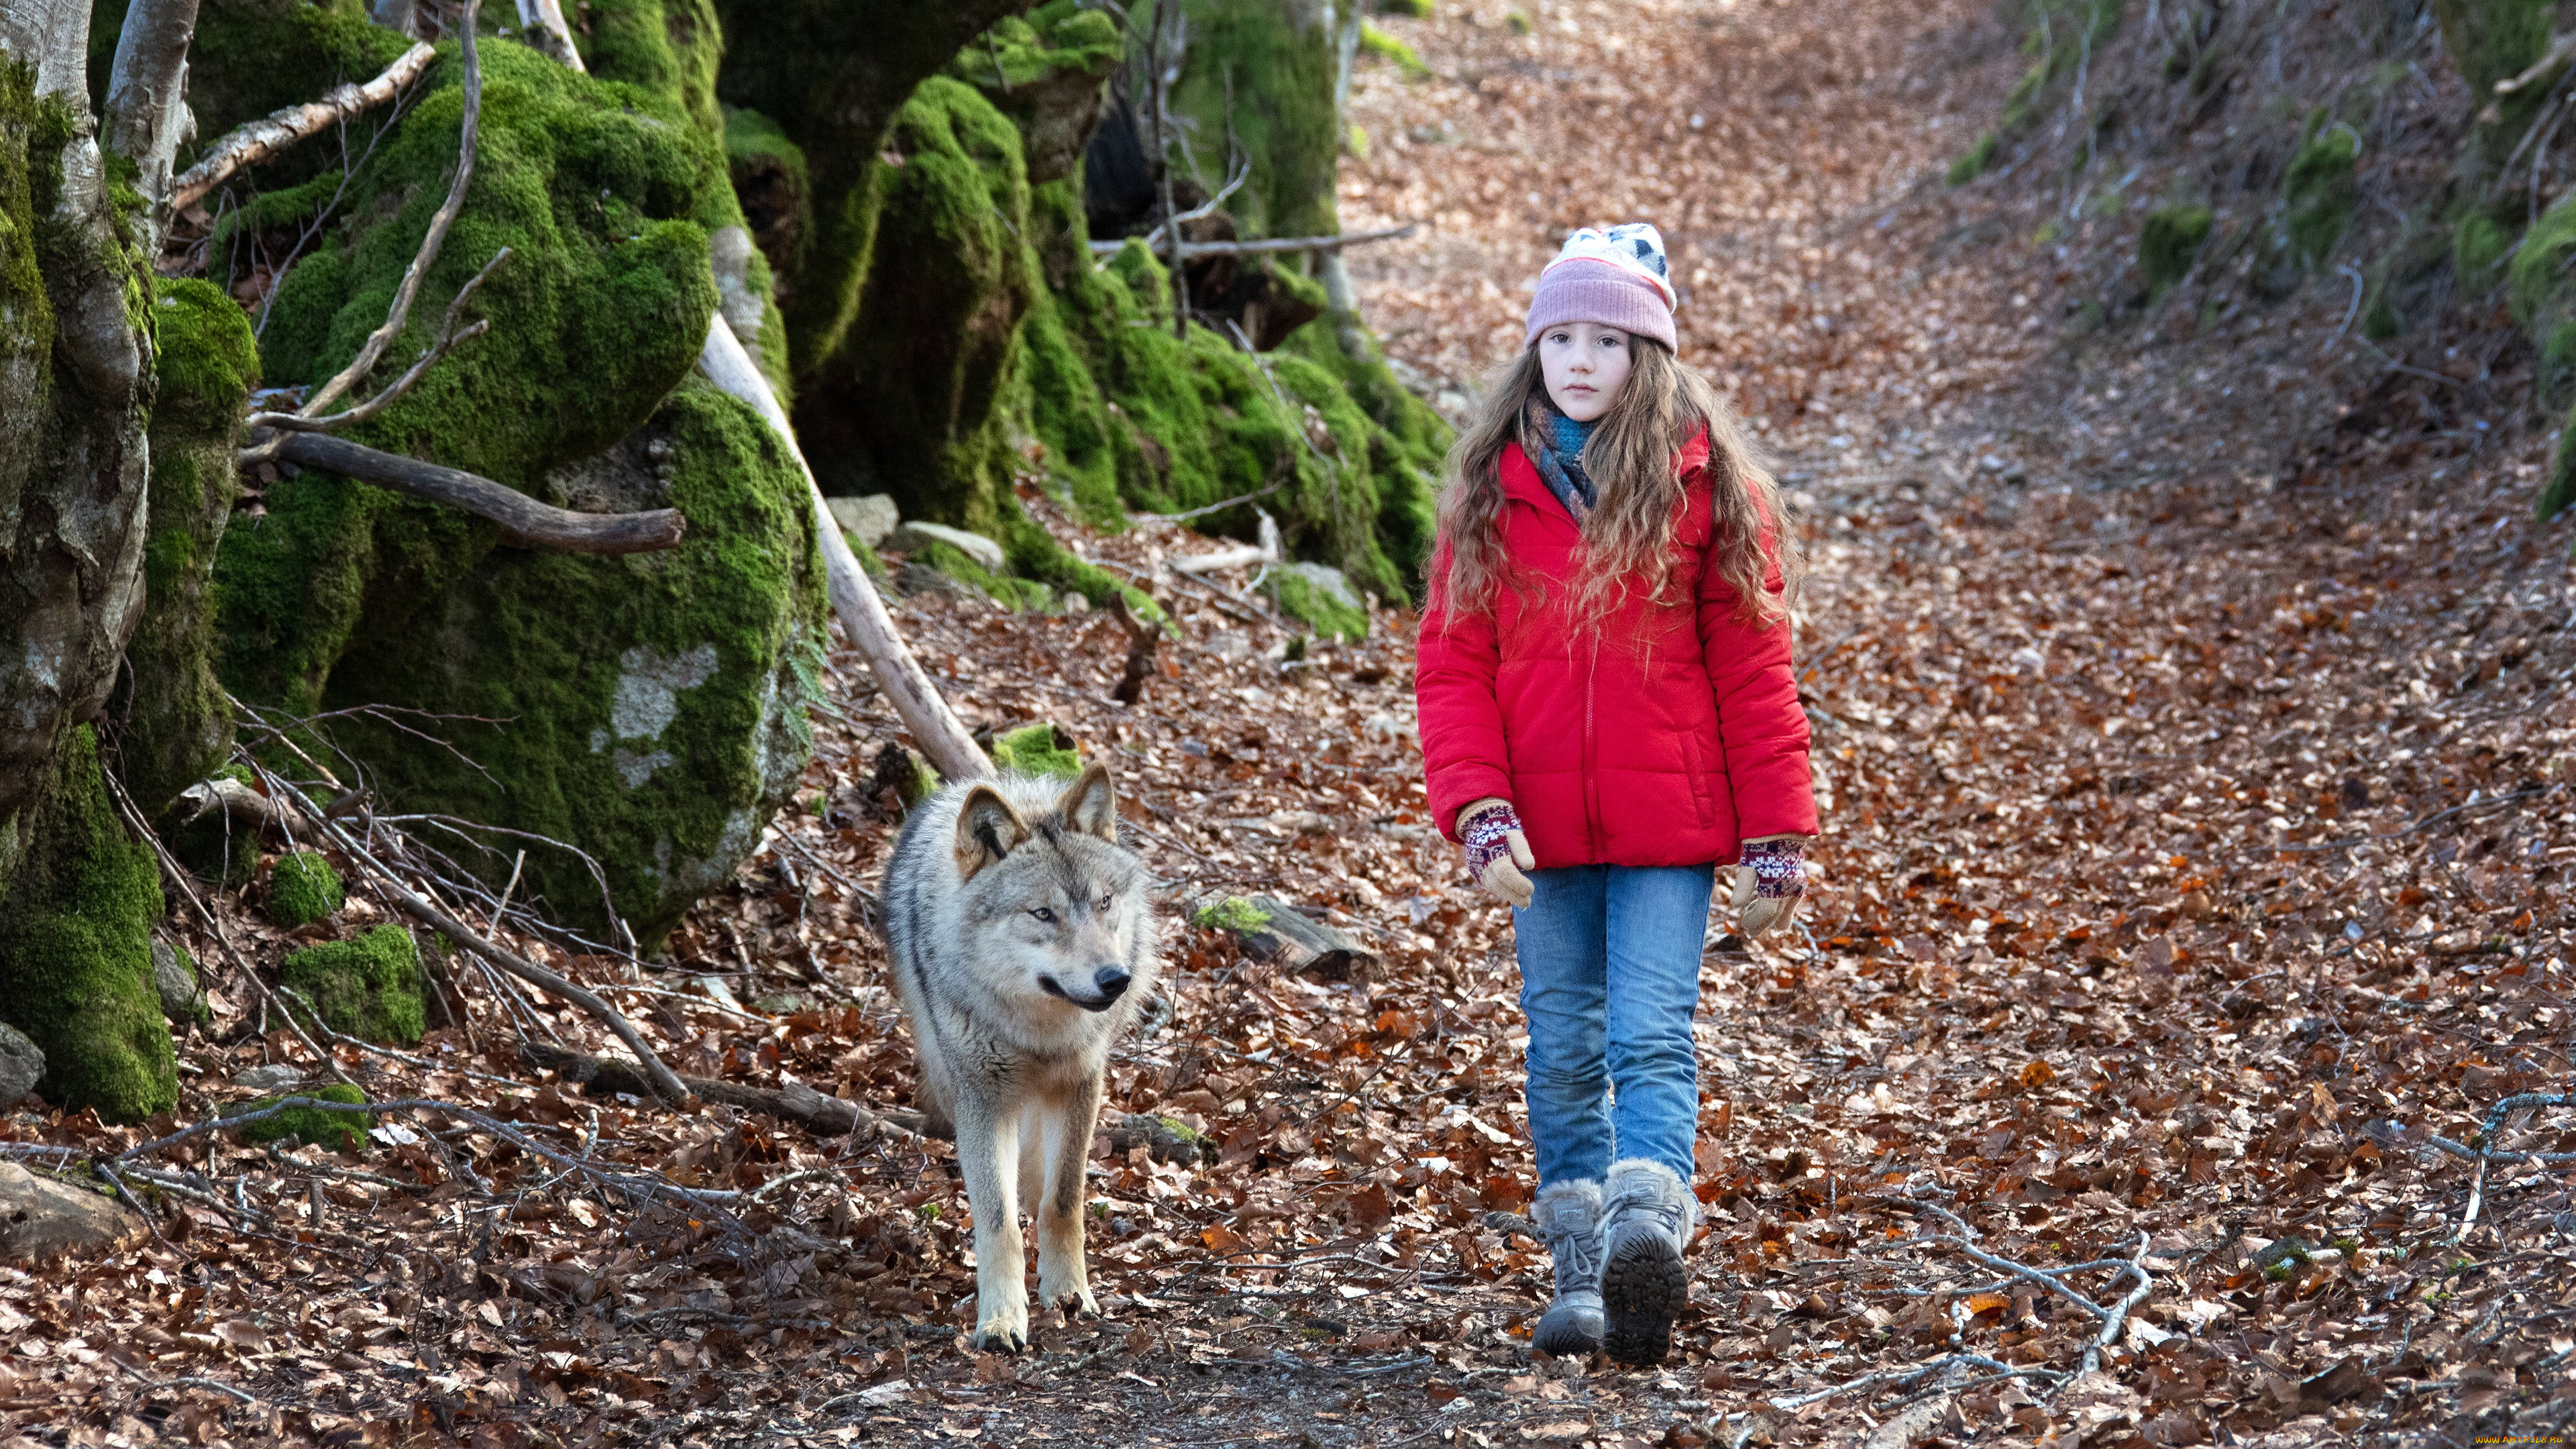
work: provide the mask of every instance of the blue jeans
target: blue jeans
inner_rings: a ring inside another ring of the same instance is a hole
[[[1532,871],[1533,904],[1515,912],[1515,947],[1523,982],[1520,1000],[1529,1028],[1526,1095],[1540,1183],[1602,1178],[1613,1160],[1641,1157],[1668,1165],[1686,1184],[1693,1178],[1698,1099],[1692,1020],[1698,996],[1699,964],[1712,895],[1714,866],[1634,867],[1594,865]]]

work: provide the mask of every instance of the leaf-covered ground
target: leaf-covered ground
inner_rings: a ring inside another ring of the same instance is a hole
[[[1663,224],[1688,295],[1685,342],[1759,420],[1805,515],[1817,567],[1797,626],[1828,826],[1805,939],[1745,949],[1713,919],[1699,1022],[1704,1093],[1692,1312],[1662,1372],[1536,1361],[1525,1347],[1547,1264],[1509,1219],[1531,1190],[1507,921],[1469,890],[1423,818],[1402,614],[1364,645],[1289,651],[1244,573],[1189,584],[1160,565],[1206,545],[1170,524],[1068,542],[1151,583],[1181,627],[1138,706],[1110,702],[1127,636],[1101,614],[1031,616],[932,591],[897,612],[971,722],[1053,721],[1120,771],[1124,814],[1175,920],[1170,1018],[1118,1054],[1110,1110],[1170,1117],[1204,1139],[1203,1162],[1098,1143],[1092,1262],[1104,1320],[1046,1324],[1020,1359],[973,1356],[966,1201],[944,1144],[580,1096],[527,1066],[518,1032],[604,1047],[587,1018],[459,977],[473,1027],[439,1030],[411,1062],[341,1051],[371,1095],[470,1104],[571,1168],[472,1121],[408,1111],[364,1158],[199,1137],[159,1158],[158,1240],[125,1260],[0,1275],[0,1414],[36,1443],[142,1442],[1440,1444],[2451,1442],[2564,1433],[2576,1411],[2576,1208],[2569,1154],[2576,1108],[2547,1102],[2491,1123],[2496,1103],[2569,1089],[2568,875],[2576,858],[2576,609],[2565,527],[2534,529],[2526,506],[2549,440],[2512,421],[2387,442],[2333,425],[2353,378],[2301,363],[2338,303],[2292,301],[2232,341],[2071,347],[2055,327],[2061,276],[2004,187],[1945,194],[1936,174],[1987,120],[2015,67],[1983,6],[1551,3],[1530,35],[1485,0],[1422,21],[1381,18],[1434,72],[1365,68],[1354,96],[1368,151],[1345,166],[1345,224],[1428,218],[1427,236],[1353,258],[1375,324],[1436,392],[1516,342],[1523,286],[1564,225],[1645,215]],[[912,1079],[867,901],[897,813],[877,765],[897,726],[845,656],[810,787],[733,894],[694,915],[657,970],[527,948],[620,996],[680,1072],[900,1106]],[[236,1076],[301,1054],[199,935],[225,1014],[183,1044],[184,1123],[261,1094]],[[1383,962],[1359,981],[1294,972],[1192,916],[1262,894],[1354,935]],[[20,1114],[11,1136],[106,1154],[153,1134]],[[227,934],[264,968],[289,944],[227,906]]]

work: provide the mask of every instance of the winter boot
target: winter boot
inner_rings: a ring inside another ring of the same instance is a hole
[[[1648,1160],[1630,1159],[1612,1164],[1604,1185],[1604,1266],[1601,1277],[1606,1349],[1614,1361],[1640,1368],[1660,1363],[1668,1353],[1672,1325],[1687,1300],[1687,1281],[1681,1257],[1695,1228],[1695,1202],[1685,1183],[1668,1167]]]
[[[1549,1248],[1554,1268],[1555,1298],[1533,1331],[1532,1348],[1557,1356],[1586,1357],[1601,1346],[1604,1326],[1602,1284],[1602,1190],[1599,1183],[1587,1179],[1552,1183],[1540,1190],[1532,1214]]]

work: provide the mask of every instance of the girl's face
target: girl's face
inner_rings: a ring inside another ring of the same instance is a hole
[[[1631,372],[1630,335],[1619,329],[1588,322],[1572,322],[1548,328],[1538,340],[1544,383],[1557,408],[1573,421],[1590,422],[1606,413]]]

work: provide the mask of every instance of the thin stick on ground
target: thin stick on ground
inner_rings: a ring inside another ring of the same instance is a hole
[[[494,967],[581,1006],[616,1035],[635,1057],[657,1096],[675,1108],[691,1101],[690,1091],[649,1046],[632,1022],[605,1000],[572,981],[508,950],[411,888],[401,875],[354,839],[291,782],[262,769],[263,781],[305,815],[314,830],[330,841],[374,879],[392,904],[441,932]]]

